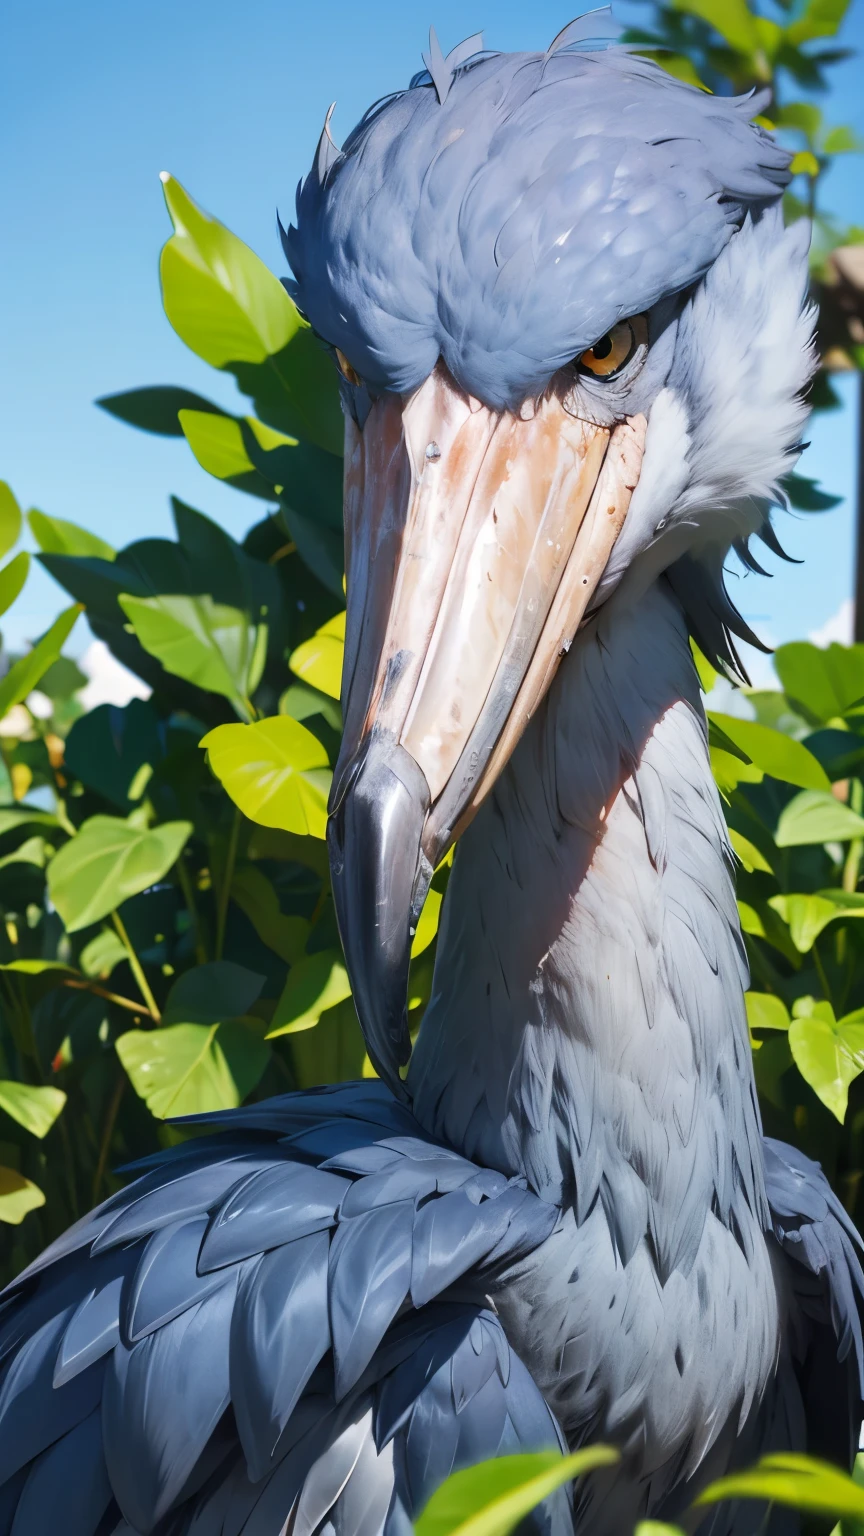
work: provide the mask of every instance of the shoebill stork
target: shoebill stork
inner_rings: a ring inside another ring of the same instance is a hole
[[[347,628],[343,748],[335,775],[329,828],[334,894],[358,1011],[379,1079],[286,1096],[222,1115],[212,1133],[153,1158],[135,1181],[58,1241],[10,1289],[0,1314],[0,1533],[192,1536],[399,1535],[451,1470],[506,1451],[607,1442],[621,1449],[621,1465],[549,1500],[532,1518],[536,1530],[623,1536],[642,1515],[698,1526],[688,1507],[704,1481],[769,1449],[804,1449],[848,1463],[862,1413],[859,1239],[816,1164],[761,1135],[743,998],[747,980],[726,831],[712,777],[690,635],[722,666],[737,668],[733,636],[747,633],[723,588],[723,560],[754,535],[773,542],[768,509],[799,450],[813,350],[803,227],[784,230],[778,206],[790,159],[751,119],[762,99],[720,99],[683,85],[621,46],[591,47],[603,15],[577,20],[542,54],[482,53],[476,37],[445,59],[433,39],[424,74],[370,110],[339,151],[325,130],[285,241],[297,301],[339,366],[346,425]],[[409,941],[434,867],[457,838],[430,1003],[412,1052],[405,1009]],[[698,1528],[713,1533],[766,1530],[760,1505],[724,1506]]]

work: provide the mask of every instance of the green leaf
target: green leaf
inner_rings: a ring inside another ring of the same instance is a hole
[[[634,1529],[633,1536],[686,1536],[681,1527],[662,1522],[651,1520],[639,1521]]]
[[[43,1138],[61,1113],[66,1103],[66,1094],[53,1086],[34,1086],[20,1082],[0,1080],[0,1107],[18,1123],[36,1137]]]
[[[772,897],[768,904],[788,924],[793,943],[800,953],[807,953],[824,927],[838,915],[838,909],[832,902],[814,894],[785,894]]]
[[[292,671],[304,681],[334,699],[340,699],[342,670],[344,658],[346,612],[343,610],[325,623],[312,637],[294,650],[289,659],[289,665]]]
[[[30,558],[28,553],[22,551],[5,567],[0,572],[0,614],[5,613],[16,600],[24,586],[29,572]]]
[[[19,809],[0,809],[0,836],[26,825],[40,825],[48,827],[54,827],[58,825],[57,817],[52,813],[24,805]]]
[[[707,659],[691,636],[690,643],[690,648],[697,671],[702,691],[706,694],[710,693],[719,675],[717,671]]]
[[[169,993],[162,1021],[167,1024],[195,1022],[209,1024],[237,1018],[246,1014],[259,997],[265,977],[237,963],[225,960],[202,964],[183,974],[174,984]]]
[[[748,991],[745,995],[748,1022],[750,1029],[788,1030],[791,1016],[782,1000],[771,994]]]
[[[229,481],[237,488],[271,501],[275,499],[275,490],[258,472],[247,454],[240,422],[237,418],[223,414],[201,412],[183,409],[178,417],[182,431],[198,463],[205,471],[221,481]]]
[[[170,822],[149,830],[137,827],[119,818],[97,815],[84,822],[77,834],[54,857],[49,867],[48,878],[50,896],[68,932],[75,932],[103,918],[131,897],[149,888],[164,878],[178,857],[192,831],[191,823],[184,821]]]
[[[29,526],[39,548],[43,553],[81,557],[94,557],[112,561],[116,558],[116,552],[112,546],[96,535],[69,521],[47,515],[33,508],[28,514]]]
[[[292,965],[300,959],[304,951],[309,932],[309,922],[299,916],[282,914],[278,897],[271,881],[253,864],[245,864],[236,868],[231,887],[231,898],[248,918],[262,942],[287,963]]]
[[[775,836],[776,845],[781,848],[848,841],[864,835],[864,819],[827,791],[805,790],[798,794],[781,812]]]
[[[159,435],[181,437],[184,433],[177,416],[181,410],[222,414],[221,408],[190,390],[176,386],[151,386],[132,390],[96,399],[95,404],[110,414],[132,426]]]
[[[481,1463],[452,1474],[436,1491],[415,1523],[416,1536],[507,1536],[531,1510],[561,1485],[597,1467],[614,1465],[620,1458],[617,1451],[607,1446],[592,1446],[565,1457],[554,1451],[505,1456]]]
[[[819,162],[814,154],[808,150],[798,152],[794,155],[789,167],[790,172],[793,176],[803,174],[816,178],[820,172]]]
[[[443,898],[437,890],[429,889],[411,944],[411,953],[412,959],[422,953],[432,942],[437,934],[441,907]]]
[[[164,309],[173,328],[190,349],[214,367],[223,368],[238,362],[261,363],[284,348],[300,327],[300,317],[284,288],[255,253],[224,226],[198,207],[179,183],[167,173],[162,173],[163,192],[175,231],[162,250],[160,265]]]
[[[864,1514],[864,1490],[836,1466],[803,1455],[784,1453],[763,1457],[754,1468],[719,1479],[702,1492],[695,1501],[697,1506],[741,1498],[762,1499],[831,1518],[861,1518]]]
[[[813,103],[799,101],[776,106],[773,110],[773,118],[776,126],[793,128],[802,131],[811,141],[816,139],[822,123],[822,111]]]
[[[733,849],[746,871],[750,873],[756,870],[762,872],[773,873],[772,868],[760,851],[752,842],[734,829],[729,828],[729,836]]]
[[[761,783],[763,776],[763,771],[752,764],[744,763],[741,757],[717,746],[711,746],[709,750],[711,770],[718,787],[723,795],[728,796],[741,782],[752,783]]]
[[[81,951],[79,962],[84,975],[88,977],[106,979],[117,965],[128,960],[128,951],[116,932],[110,929],[106,929],[96,935]]]
[[[143,769],[155,765],[163,755],[160,734],[160,722],[153,703],[134,698],[121,709],[111,705],[101,705],[76,720],[67,738],[65,752],[67,778],[77,779],[89,789],[94,790],[124,812],[130,811],[133,798],[131,792]]]
[[[711,723],[719,727],[738,749],[746,753],[752,763],[771,777],[804,789],[830,789],[830,783],[820,763],[801,743],[778,731],[754,721],[742,720],[729,715],[711,712],[709,716]]]
[[[20,507],[9,485],[4,481],[0,481],[0,558],[14,546],[20,536],[22,525],[22,516]]]
[[[790,701],[816,722],[824,723],[841,716],[864,695],[864,645],[843,646],[834,643],[823,649],[806,642],[794,642],[778,647],[774,657],[774,665],[783,688]]]
[[[331,697],[303,683],[290,684],[279,700],[279,713],[288,715],[300,722],[320,715],[331,728],[338,732],[342,730],[342,717],[338,703]]]
[[[267,1038],[304,1031],[316,1025],[324,1012],[351,996],[351,985],[340,954],[334,950],[324,950],[304,958],[292,967],[275,1010]]]
[[[181,593],[144,598],[121,594],[119,601],[144,649],[158,660],[167,671],[201,688],[227,697],[241,715],[248,719],[247,697],[257,688],[264,659],[258,639],[261,626],[255,624],[247,613],[237,608],[217,603],[208,595],[195,596]]]
[[[75,968],[63,962],[55,960],[23,959],[0,965],[0,971],[16,972],[24,975],[37,976],[50,971],[65,971],[73,973]]]
[[[794,46],[814,38],[835,36],[846,14],[850,0],[809,0],[802,16],[785,29],[785,38]]]
[[[791,505],[800,510],[814,512],[830,510],[841,504],[843,498],[828,493],[820,489],[818,481],[791,472],[783,477],[782,484]]]
[[[0,868],[17,863],[26,863],[43,869],[52,850],[41,836],[34,836],[24,841],[11,853],[0,859]]]
[[[755,24],[754,16],[744,0],[673,0],[674,9],[700,18],[708,23],[736,50],[749,56],[758,48],[760,39]]]
[[[265,826],[320,838],[325,836],[330,776],[325,748],[311,732],[288,716],[277,716],[248,725],[220,725],[206,735],[199,744],[207,751],[210,766],[232,800],[249,819]]]
[[[823,138],[821,149],[824,154],[860,153],[864,147],[864,141],[849,127],[841,125],[829,130]]]
[[[14,663],[0,683],[0,718],[4,717],[13,706],[27,697],[37,686],[43,675],[57,659],[82,610],[81,605],[75,604],[62,612],[48,631],[24,657]]]
[[[18,1172],[7,1167],[0,1167],[0,1222],[15,1225],[19,1225],[30,1211],[45,1205],[45,1196],[37,1186]]]
[[[864,1023],[859,1017],[850,1015],[837,1022],[830,1004],[824,1001],[815,1003],[812,999],[799,999],[793,1006],[793,1017],[788,1034],[789,1044],[798,1069],[820,1099],[842,1125],[845,1117],[850,1083],[864,1070]]]
[[[132,1030],[116,1039],[116,1050],[135,1090],[157,1119],[236,1107],[257,1084],[269,1061],[269,1048],[253,1029],[238,1021],[212,1024],[175,1024],[146,1031]]]

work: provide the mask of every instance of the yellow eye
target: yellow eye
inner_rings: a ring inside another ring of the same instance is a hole
[[[647,341],[647,328],[643,315],[618,322],[590,348],[583,352],[577,360],[577,367],[599,378],[606,378],[619,371],[631,358],[639,345]]]
[[[356,386],[360,384],[360,378],[356,371],[343,353],[339,348],[335,348],[335,354],[340,371],[347,382]]]

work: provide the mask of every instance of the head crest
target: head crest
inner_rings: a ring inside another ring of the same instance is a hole
[[[434,29],[430,27],[429,50],[421,56],[435,87],[439,102],[443,104],[447,98],[455,72],[459,66],[483,49],[483,33],[474,34],[455,47],[445,58],[443,54]]]

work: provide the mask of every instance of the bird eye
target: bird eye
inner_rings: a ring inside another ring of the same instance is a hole
[[[639,345],[647,340],[647,327],[641,315],[632,319],[618,322],[590,348],[583,352],[576,361],[577,368],[599,378],[607,378],[616,373],[630,360]]]
[[[338,347],[334,349],[338,366],[343,377],[352,385],[357,386],[360,384],[360,377],[343,352]]]

